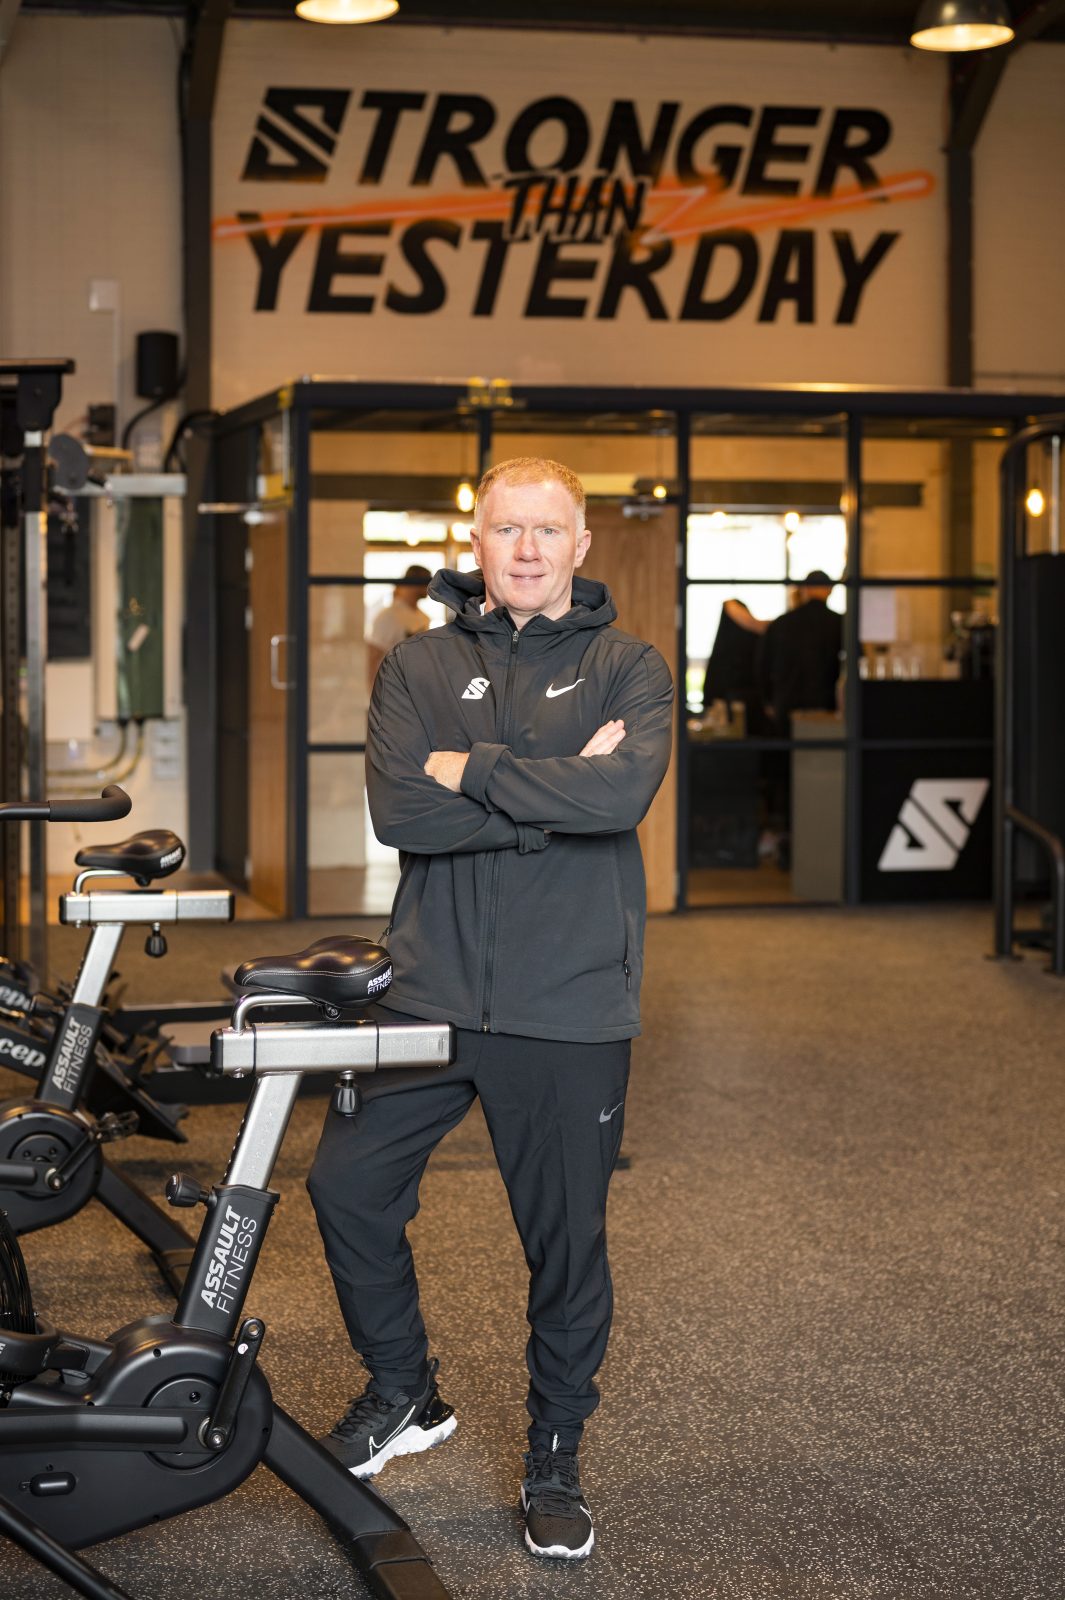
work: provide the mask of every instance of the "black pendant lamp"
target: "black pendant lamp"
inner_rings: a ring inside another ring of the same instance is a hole
[[[1008,8],[1003,0],[923,0],[914,22],[910,43],[915,47],[929,51],[958,53],[987,49],[1010,42],[1015,37]]]

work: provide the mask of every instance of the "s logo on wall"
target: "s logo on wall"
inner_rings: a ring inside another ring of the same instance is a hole
[[[229,29],[215,123],[216,404],[232,404],[306,371],[376,378],[463,378],[476,371],[520,381],[710,383],[821,381],[940,382],[942,218],[933,196],[939,162],[939,64],[882,49],[394,27],[341,31],[278,23],[247,23]]]
[[[879,872],[950,871],[956,867],[990,787],[989,780],[981,778],[955,779],[916,779],[892,829],[878,863]]]

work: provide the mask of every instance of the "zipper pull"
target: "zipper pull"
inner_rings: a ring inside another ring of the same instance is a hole
[[[623,969],[625,974],[626,986],[626,991],[631,990],[631,969],[627,959],[623,964]]]

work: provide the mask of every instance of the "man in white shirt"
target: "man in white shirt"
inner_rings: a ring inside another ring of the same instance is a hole
[[[392,603],[380,611],[374,619],[366,639],[367,655],[367,686],[371,689],[381,663],[388,652],[394,645],[429,628],[431,619],[418,608],[418,601],[426,598],[431,574],[423,565],[412,565],[407,570],[403,581],[395,586]]]

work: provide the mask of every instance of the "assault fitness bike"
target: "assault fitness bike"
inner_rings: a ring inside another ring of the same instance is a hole
[[[55,1076],[52,1070],[58,1051],[92,1052],[95,1068],[85,1074],[81,1087],[84,1104],[93,1114],[136,1112],[140,1135],[181,1143],[187,1139],[179,1125],[186,1108],[162,1103],[151,1093],[151,1074],[167,1061],[168,1041],[156,1022],[141,1021],[131,1034],[115,1015],[116,996],[110,982],[119,975],[112,970],[127,925],[146,925],[145,953],[156,958],[166,955],[167,943],[161,923],[232,919],[233,897],[227,890],[134,896],[128,889],[89,899],[81,892],[87,880],[125,875],[144,889],[177,871],[186,859],[183,841],[168,829],[140,832],[123,842],[82,848],[74,859],[80,869],[71,892],[60,897],[61,921],[70,925],[87,921],[94,931],[74,987],[48,993],[28,964],[0,956],[0,1066],[36,1080]]]
[[[58,1331],[37,1319],[18,1243],[0,1221],[0,1392],[9,1403],[0,1412],[0,1530],[89,1600],[131,1600],[75,1552],[80,1548],[221,1498],[235,1489],[261,1461],[326,1520],[379,1600],[447,1600],[447,1593],[407,1526],[371,1486],[355,1478],[275,1403],[257,1360],[265,1332],[263,1321],[242,1311],[277,1196],[268,1184],[304,1073],[337,1075],[333,1110],[353,1116],[360,1106],[359,1075],[391,1068],[440,1068],[454,1059],[454,1031],[450,1024],[370,1021],[362,1012],[392,981],[387,951],[365,939],[335,936],[292,955],[262,957],[236,969],[239,995],[230,1026],[211,1035],[211,1071],[232,1078],[254,1077],[254,1085],[223,1181],[206,1193],[186,1175],[174,1174],[166,1188],[172,1205],[207,1207],[192,1263],[174,1312],[144,1316],[101,1342]],[[298,1006],[317,1012],[316,1021],[249,1022],[253,1010]]]
[[[103,1153],[105,1145],[157,1126],[160,1107],[135,1083],[110,1079],[107,1091],[127,1109],[109,1109],[97,1118],[82,1107],[98,1068],[98,1038],[106,1016],[101,1002],[126,926],[147,925],[149,945],[157,955],[165,951],[164,924],[233,920],[233,895],[225,890],[163,890],[149,886],[177,869],[185,855],[181,840],[167,830],[140,833],[120,843],[82,849],[75,860],[82,868],[71,891],[60,898],[61,922],[90,928],[91,934],[72,994],[58,1022],[34,1099],[0,1102],[0,1202],[15,1233],[22,1234],[67,1220],[95,1197],[149,1248],[167,1285],[177,1295],[192,1256],[194,1240]],[[129,799],[112,785],[101,800],[84,802],[85,810],[96,806],[95,821],[129,813]],[[142,889],[84,891],[90,878],[132,876]],[[52,802],[52,813],[78,803]],[[185,1140],[175,1125],[169,1136]]]

